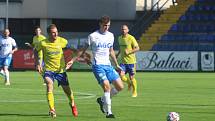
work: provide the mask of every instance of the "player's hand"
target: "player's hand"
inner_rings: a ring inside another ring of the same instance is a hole
[[[131,54],[130,53],[130,52],[127,48],[125,51],[126,56],[127,55]]]
[[[29,47],[32,47],[31,44],[26,42],[25,45]]]
[[[88,65],[91,66],[92,64],[92,63],[90,58],[86,58],[85,60]]]
[[[37,65],[37,67],[36,68],[39,73],[42,74],[43,70],[41,65]]]
[[[13,54],[14,52],[15,51],[11,51],[10,54]]]
[[[116,66],[117,70],[122,71],[124,70],[118,65]]]
[[[72,66],[73,62],[73,60],[72,60],[68,62],[66,66],[66,70],[67,70]]]

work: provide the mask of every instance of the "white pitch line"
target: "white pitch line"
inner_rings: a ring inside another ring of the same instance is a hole
[[[0,103],[30,103],[43,102],[47,102],[47,100],[40,100],[42,99],[34,100],[2,100],[1,98]],[[82,92],[73,92],[81,95],[85,95],[87,96],[77,97],[74,99],[87,99],[92,98],[97,96],[94,94]],[[28,89],[12,88],[0,88],[0,90],[16,90],[14,91],[18,90],[21,91],[19,90],[24,91],[40,91],[44,92],[44,90],[40,90]],[[67,100],[66,96],[65,99],[54,99],[57,101],[63,101]],[[62,91],[53,91],[56,92],[64,92]]]

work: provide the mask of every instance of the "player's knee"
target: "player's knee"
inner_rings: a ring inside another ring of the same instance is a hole
[[[124,86],[125,85],[121,84],[116,87],[117,91],[119,91],[123,90]]]

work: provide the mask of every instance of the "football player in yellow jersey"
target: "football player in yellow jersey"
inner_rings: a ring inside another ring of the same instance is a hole
[[[33,49],[36,47],[39,42],[47,38],[43,35],[42,34],[41,28],[38,26],[36,26],[35,29],[35,37],[34,35],[32,44],[28,43],[25,43],[26,45]],[[42,58],[43,55],[42,52],[41,50],[38,54],[39,58],[43,59]],[[44,85],[46,85],[45,81],[43,84]],[[40,61],[42,61],[41,59]]]
[[[73,91],[72,93],[71,90],[69,86],[69,82],[67,76],[65,68],[65,62],[63,52],[63,47],[64,49],[67,45],[67,40],[63,38],[58,36],[58,31],[56,25],[52,24],[49,27],[48,25],[47,32],[49,37],[46,39],[41,41],[36,47],[35,51],[37,57],[38,57],[37,53],[40,51],[44,52],[43,53],[43,57],[42,59],[44,63],[44,67],[42,67],[42,63],[40,58],[38,58],[37,69],[40,72],[38,73],[42,73],[43,68],[44,70],[44,72],[43,77],[47,85],[47,98],[50,110],[49,113],[51,116],[52,117],[56,117],[56,113],[54,105],[53,85],[54,81],[57,80],[58,84],[58,85],[62,87],[69,100],[69,104],[72,109],[72,112],[75,117],[78,116],[78,112],[74,101]]]
[[[135,38],[127,32],[129,32],[129,29],[127,25],[122,25],[121,29],[122,33],[122,35],[118,37],[119,49],[119,53],[117,55],[118,58],[119,54],[121,55],[120,60],[120,66],[122,69],[122,71],[119,71],[121,79],[128,84],[128,89],[129,87],[129,91],[132,86],[132,97],[137,97],[137,83],[135,78],[136,68],[136,61],[135,52],[139,51],[139,47],[137,42]],[[128,74],[129,72],[129,79],[125,76],[127,72]]]
[[[42,40],[46,39],[47,38],[43,35],[42,34],[41,28],[38,26],[36,26],[35,29],[35,37],[34,35],[32,44],[28,43],[25,43],[26,45],[32,48],[36,48],[34,47]]]

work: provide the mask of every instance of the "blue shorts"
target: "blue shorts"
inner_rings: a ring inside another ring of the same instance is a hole
[[[120,64],[121,69],[122,68],[125,73],[125,74],[130,73],[128,74],[132,76],[135,75],[136,69],[135,68],[135,64]]]
[[[4,58],[0,58],[0,67],[9,66],[10,66],[11,60],[12,60],[12,56],[8,56]]]
[[[51,79],[54,83],[55,79],[58,81],[58,86],[61,85],[65,86],[69,85],[69,84],[66,72],[61,73],[57,73],[50,71],[45,71],[43,75],[44,80],[46,76],[47,77],[51,78]]]
[[[120,79],[119,75],[111,65],[93,65],[92,68],[94,74],[99,84],[103,84],[103,81],[106,80],[108,80],[111,84],[114,80],[115,82],[119,77]]]

